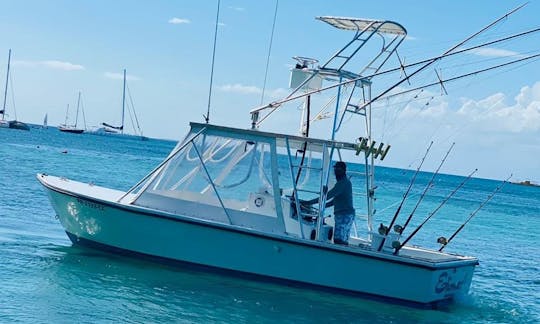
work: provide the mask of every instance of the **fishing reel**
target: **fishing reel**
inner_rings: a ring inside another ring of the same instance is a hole
[[[389,228],[382,223],[381,223],[378,229],[378,233],[381,235],[386,235],[390,232]],[[394,232],[400,235],[402,234],[403,230],[403,226],[399,225],[394,225],[393,230],[394,228]]]
[[[442,244],[444,246],[448,244],[448,240],[444,237],[442,236],[437,239],[437,243]]]

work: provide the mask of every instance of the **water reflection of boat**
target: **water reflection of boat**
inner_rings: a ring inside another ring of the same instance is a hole
[[[375,200],[374,164],[387,156],[390,146],[373,141],[370,127],[372,77],[361,77],[365,73],[379,71],[406,36],[406,29],[396,22],[336,17],[317,17],[335,28],[355,31],[354,38],[323,65],[315,67],[316,60],[297,57],[298,65],[292,69],[291,83],[294,92],[283,100],[251,110],[252,130],[192,122],[190,131],[161,164],[128,191],[121,191],[43,174],[37,176],[45,188],[58,218],[73,243],[114,252],[151,258],[167,262],[189,263],[222,270],[327,288],[400,302],[432,306],[458,298],[468,293],[478,258],[407,245],[401,239],[402,228],[389,226],[378,233],[372,226]],[[355,178],[356,187],[365,189],[362,206],[356,206],[367,220],[368,234],[364,237],[353,234],[345,245],[333,244],[333,218],[326,207],[327,190],[333,163],[345,156],[360,155],[366,169],[362,177]],[[261,122],[285,101],[304,98],[304,108],[302,116],[303,136],[261,131]],[[338,93],[329,140],[309,137],[311,94],[336,89]],[[385,45],[359,74],[343,69],[367,41],[379,38],[371,36],[381,36]],[[335,137],[346,113],[365,121],[364,135],[356,142],[337,141]],[[299,200],[317,195],[320,202],[316,208],[302,208]],[[366,96],[355,102],[354,93]],[[332,85],[323,89],[323,82],[328,82]]]

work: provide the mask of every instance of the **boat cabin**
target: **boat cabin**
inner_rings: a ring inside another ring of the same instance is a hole
[[[331,239],[331,224],[326,224],[321,220],[331,212],[324,209],[326,189],[334,179],[331,169],[332,156],[338,156],[342,150],[357,150],[357,144],[315,139],[289,135],[195,123],[191,123],[191,129],[184,141],[180,142],[165,161],[142,182],[132,190],[132,204],[169,213],[256,230],[267,233],[291,235],[306,238],[324,240]],[[299,200],[307,200],[318,196],[321,203],[313,208],[300,207]],[[319,235],[318,227],[325,232]]]

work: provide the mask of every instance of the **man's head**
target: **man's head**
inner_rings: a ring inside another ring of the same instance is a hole
[[[339,179],[345,176],[346,172],[346,165],[344,162],[340,161],[339,161],[335,163],[333,167],[334,167],[334,172],[337,179]]]

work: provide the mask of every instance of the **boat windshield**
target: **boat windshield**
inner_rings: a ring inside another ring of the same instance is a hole
[[[163,211],[186,215],[197,213],[197,218],[202,215],[194,210],[204,209],[203,218],[226,223],[239,223],[238,215],[254,214],[268,218],[274,218],[274,224],[277,217],[275,208],[273,179],[275,166],[270,153],[275,150],[275,140],[267,137],[249,136],[242,136],[238,134],[208,130],[196,136],[199,129],[192,130],[187,138],[193,138],[174,151],[165,164],[155,172],[146,185],[141,188],[142,192],[134,202],[134,204]]]

